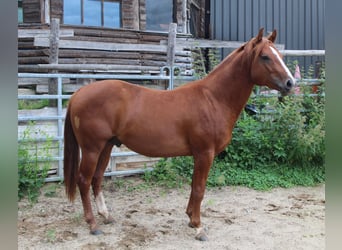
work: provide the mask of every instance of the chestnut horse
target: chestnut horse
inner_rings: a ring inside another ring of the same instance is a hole
[[[170,157],[191,155],[194,159],[194,170],[191,187],[191,192],[186,211],[190,219],[189,226],[197,229],[195,238],[199,240],[207,240],[207,236],[200,219],[200,208],[204,193],[209,170],[215,156],[227,146],[231,139],[233,128],[252,91],[254,85],[265,85],[272,89],[276,89],[285,95],[293,88],[295,81],[289,70],[285,65],[279,52],[274,45],[276,37],[276,30],[267,37],[263,37],[263,29],[260,29],[258,35],[230,54],[211,72],[204,78],[171,90],[154,90],[117,80],[105,80],[92,83],[79,89],[70,99],[65,121],[64,140],[64,178],[67,195],[71,202],[75,199],[76,185],[78,185],[83,206],[85,219],[89,225],[91,234],[98,234],[102,233],[95,220],[91,206],[90,193],[90,186],[92,186],[98,213],[104,217],[105,223],[112,223],[113,219],[107,209],[101,187],[102,179],[114,145],[119,146],[123,144],[132,150],[144,155],[152,157]]]

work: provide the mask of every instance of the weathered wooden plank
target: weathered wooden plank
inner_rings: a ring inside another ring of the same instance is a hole
[[[139,43],[139,41],[138,39],[134,39],[126,38],[124,37],[119,39],[115,39],[110,37],[99,37],[81,36],[75,36],[73,37],[66,38],[63,40],[81,41],[97,42],[114,43],[120,43],[135,44]]]
[[[32,38],[20,38],[22,39],[18,39],[18,48],[21,49],[36,49],[33,44],[34,44],[34,39]]]
[[[132,51],[133,52],[128,52],[114,51],[116,52],[110,51],[103,51],[85,50],[65,49],[60,49],[59,53],[60,57],[60,59],[63,58],[74,58],[78,57],[83,58],[117,58],[132,59],[136,59],[140,58],[140,53]]]
[[[46,78],[18,78],[18,84],[19,88],[21,86],[25,86],[39,84],[46,84],[48,83],[48,79]]]
[[[190,48],[208,48],[212,47],[225,48],[237,48],[243,45],[244,43],[245,42],[229,41],[210,40],[204,39],[182,39],[178,38],[176,42],[178,47],[183,48],[183,47]]]
[[[138,169],[136,168],[150,167],[160,160],[160,158],[153,158],[140,155],[136,155],[138,156],[120,157],[116,157],[115,160],[116,167],[116,171],[129,170]]]
[[[167,45],[162,45],[140,44],[133,44],[113,43],[95,42],[83,41],[61,40],[59,42],[59,48],[80,49],[99,50],[122,51],[150,51],[165,52],[166,54],[167,49]],[[34,37],[34,46],[48,47],[50,43],[49,38],[39,37]]]
[[[187,57],[191,57],[192,55],[192,53],[189,49],[188,51],[184,50],[177,50],[177,46],[176,49],[176,54],[174,55],[178,56]]]
[[[64,93],[73,93],[79,89],[81,87],[85,85],[83,84],[63,84],[62,88]],[[39,94],[44,94],[48,93],[48,85],[44,84],[40,84],[36,86],[36,93]]]
[[[50,35],[50,30],[48,29],[18,29],[18,38],[33,38],[37,36],[45,37],[49,37]],[[59,35],[61,37],[70,37],[74,36],[74,30],[72,29],[61,29]]]
[[[18,64],[40,64],[49,63],[49,59],[48,56],[42,57],[44,56],[36,56],[34,57],[18,57]]]
[[[125,65],[121,64],[119,65],[97,64],[43,64],[36,64],[34,65],[18,65],[19,70],[20,69],[53,69],[65,71],[69,71],[94,70],[128,70],[149,71],[160,71],[159,67],[146,66],[132,65]]]
[[[20,77],[19,79],[18,77],[18,86],[38,85],[47,85],[48,83],[48,78],[24,78]],[[62,80],[63,85],[64,84],[70,83],[70,79],[64,78]]]
[[[136,32],[134,32],[126,30],[120,30],[112,29],[100,28],[102,29],[96,28],[96,29],[88,27],[78,28],[80,27],[75,27],[74,30],[74,36],[93,37],[105,37],[113,39],[119,39],[123,38],[130,39],[139,39],[139,34]]]
[[[146,42],[150,42],[157,43],[159,44],[161,40],[167,40],[167,35],[165,34],[162,35],[158,34],[150,34],[146,33],[144,34],[140,34],[140,41],[145,43]]]
[[[141,63],[141,65],[148,66],[154,66],[161,67],[166,65],[168,64],[164,61],[148,60],[142,60]]]
[[[280,50],[281,53],[285,56],[325,56],[325,50]]]
[[[44,56],[48,56],[49,54],[49,49],[19,49],[18,52],[18,57],[27,57]]]
[[[36,94],[34,90],[26,88],[18,88],[18,95],[34,95]]]
[[[210,40],[206,39],[202,39],[184,38],[177,38],[177,39],[176,43],[178,48],[238,48],[244,44],[246,42],[232,41]],[[277,49],[284,49],[284,45],[282,44],[276,44]],[[166,41],[162,41],[161,44],[165,44]]]
[[[190,57],[175,57],[175,64],[180,63],[189,63],[189,64],[193,62],[194,60]]]
[[[117,64],[130,65],[140,65],[141,62],[140,59],[135,59],[111,58],[59,58],[59,63],[62,64],[106,64],[113,65]]]

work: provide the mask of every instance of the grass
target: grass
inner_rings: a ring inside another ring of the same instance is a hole
[[[41,109],[48,106],[49,104],[49,100],[47,99],[41,99],[39,100],[18,100],[18,109],[21,110],[25,110],[23,109],[30,110],[37,109]]]
[[[258,190],[269,190],[273,188],[280,187],[287,188],[297,186],[314,186],[325,182],[325,170],[324,166],[300,166],[274,165],[257,166],[251,169],[240,167],[234,164],[228,163],[219,159],[216,159],[209,173],[208,179],[206,183],[207,187],[232,186],[244,186]],[[170,188],[180,188],[191,183],[193,165],[191,157],[175,157],[177,158],[165,159],[159,162],[151,172],[146,172],[143,176],[143,178],[148,185],[155,186],[155,185]],[[183,169],[179,169],[181,165]]]

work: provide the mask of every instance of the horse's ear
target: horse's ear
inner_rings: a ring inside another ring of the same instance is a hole
[[[275,42],[277,35],[277,31],[276,30],[272,30],[274,31],[267,37],[269,41],[271,41],[273,44]]]
[[[262,40],[264,31],[264,28],[260,28],[260,29],[257,36],[256,37],[256,42],[260,42]]]

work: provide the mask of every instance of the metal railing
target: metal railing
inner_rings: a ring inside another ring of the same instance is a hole
[[[176,67],[163,66],[160,70],[160,75],[125,75],[121,74],[117,75],[111,74],[74,74],[52,73],[18,73],[18,78],[53,78],[57,79],[57,94],[49,95],[18,95],[18,100],[32,100],[53,99],[57,99],[57,110],[56,115],[37,116],[33,115],[18,115],[18,122],[39,121],[57,121],[57,134],[50,139],[57,142],[58,146],[58,151],[57,156],[49,157],[49,161],[58,161],[57,173],[56,176],[46,178],[46,182],[57,181],[61,181],[63,178],[63,162],[64,154],[63,150],[64,146],[63,134],[65,114],[65,110],[63,110],[63,101],[68,99],[72,96],[63,94],[63,78],[88,79],[94,79],[98,80],[103,79],[139,80],[168,80],[168,89],[173,89],[175,77],[181,80],[192,80],[192,77],[180,76],[175,76],[175,72],[179,69]],[[150,168],[127,170],[115,170],[111,164],[110,170],[105,172],[104,176],[113,176],[130,175],[144,172]],[[125,157],[138,155],[138,153],[131,151],[126,152],[112,152],[110,157]],[[46,140],[46,138],[35,138],[33,142],[41,142]],[[17,139],[19,143],[23,141],[22,137]],[[42,161],[47,160],[41,157],[38,160]]]

